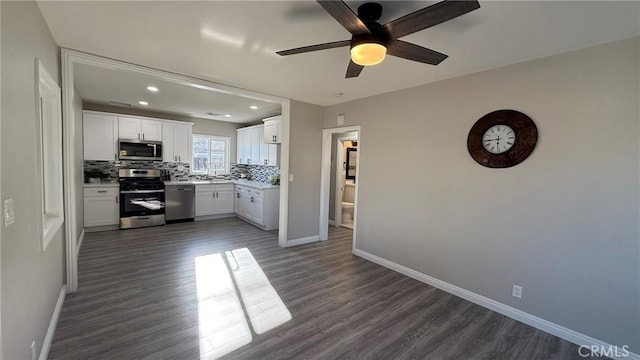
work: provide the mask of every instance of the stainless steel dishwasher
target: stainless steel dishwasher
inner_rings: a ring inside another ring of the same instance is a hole
[[[165,185],[165,221],[189,220],[193,220],[195,215],[195,185],[189,184],[177,184],[173,185]]]

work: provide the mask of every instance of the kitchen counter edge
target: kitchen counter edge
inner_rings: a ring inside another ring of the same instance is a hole
[[[254,181],[242,180],[209,180],[211,181],[203,180],[195,180],[191,181],[164,181],[165,186],[180,185],[207,185],[230,184],[239,185],[261,190],[274,189],[279,189],[280,185],[274,185],[267,183],[263,183]]]

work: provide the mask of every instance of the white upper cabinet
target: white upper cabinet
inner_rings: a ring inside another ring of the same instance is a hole
[[[179,161],[183,163],[190,163],[192,155],[192,124],[176,124],[175,135],[175,153],[177,156]]]
[[[274,144],[281,143],[281,125],[282,117],[283,116],[279,115],[274,117],[263,119],[264,125],[264,142]]]
[[[117,160],[118,124],[118,117],[115,115],[94,113],[90,112],[83,112],[83,148],[84,160],[95,160],[108,161]]]
[[[190,163],[191,159],[192,127],[191,123],[182,124],[171,122],[162,122],[163,162],[173,162]]]
[[[118,133],[120,139],[128,139],[126,140],[135,139],[141,139],[140,119],[123,117],[118,117],[119,125],[119,129]]]
[[[277,145],[265,143],[263,135],[265,125],[257,125],[237,130],[237,164],[258,165],[277,166]]]
[[[90,160],[113,161],[117,159],[119,139],[132,140],[138,140],[161,141],[163,145],[163,161],[170,162],[190,163],[192,155],[192,123],[167,120],[151,119],[146,119],[135,117],[125,116],[118,114],[89,111],[83,111],[83,152],[84,160]]]
[[[162,128],[163,139],[162,142],[162,146],[163,162],[179,162],[175,150],[175,124],[171,123],[163,123]]]
[[[251,146],[251,150],[249,158],[249,164],[254,165],[262,165],[260,158],[260,146],[262,142],[262,126],[256,126],[258,127],[253,127],[248,131],[250,139]]]
[[[139,119],[141,118],[119,116],[119,139],[134,139],[154,141],[162,141],[162,120]]]

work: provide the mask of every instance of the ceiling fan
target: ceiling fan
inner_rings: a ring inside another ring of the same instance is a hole
[[[346,72],[346,78],[358,77],[364,67],[381,63],[386,54],[433,65],[437,65],[449,56],[439,52],[400,40],[399,38],[447,21],[479,8],[478,0],[446,0],[411,13],[382,25],[376,21],[381,17],[383,7],[379,3],[371,2],[364,3],[357,8],[357,16],[344,1],[326,1],[318,0],[317,2],[347,30],[352,34],[351,39],[307,46],[292,49],[277,51],[278,55],[285,56],[346,46],[350,46],[351,59]]]

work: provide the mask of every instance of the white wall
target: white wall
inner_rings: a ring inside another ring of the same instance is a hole
[[[64,227],[54,236],[46,251],[42,251],[40,234],[41,194],[37,168],[37,124],[34,59],[39,59],[54,79],[59,79],[59,51],[35,2],[31,1],[9,2],[1,1],[1,53],[2,141],[1,198],[13,197],[15,209],[15,223],[2,229],[1,269],[1,299],[3,355],[5,359],[31,359],[30,345],[34,339],[39,354],[59,294],[64,281],[65,268],[64,237]]]
[[[639,81],[640,77],[639,40],[635,38],[550,57],[337,105],[325,109],[325,127],[334,127],[337,114],[345,113],[347,124],[362,124],[358,208],[357,247],[363,250],[585,334],[620,346],[628,344],[633,352],[640,353],[640,323],[639,144]],[[519,110],[529,115],[537,125],[539,132],[538,144],[532,155],[520,165],[506,169],[491,169],[480,166],[469,156],[466,146],[467,135],[474,122],[486,113],[505,108]],[[511,296],[512,284],[524,286],[523,298],[519,300]]]
[[[318,235],[319,223],[320,189],[320,175],[321,149],[323,121],[323,108],[319,106],[292,100],[290,107],[290,140],[289,173],[294,174],[294,181],[289,186],[288,231],[287,236],[289,240],[298,239]],[[281,181],[288,181],[284,174]]]

